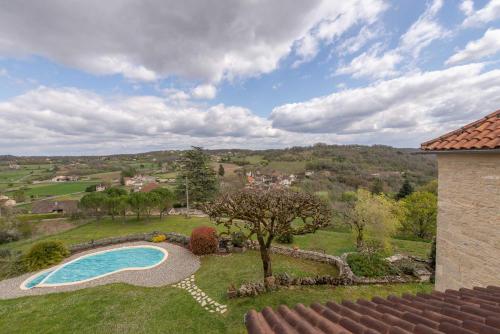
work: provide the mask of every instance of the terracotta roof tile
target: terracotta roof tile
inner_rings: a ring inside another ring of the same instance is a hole
[[[500,149],[500,110],[488,115],[481,119],[435,139],[426,142],[420,145],[422,150],[431,151],[466,150],[471,149],[489,150],[488,149]]]
[[[500,287],[490,286],[486,288],[463,289],[440,292],[435,291],[429,294],[419,293],[415,295],[405,294],[401,297],[390,296],[386,299],[375,296],[371,301],[360,299],[356,302],[350,301],[343,301],[342,303],[328,302],[324,305],[316,302],[309,307],[299,304],[292,309],[283,305],[279,306],[276,311],[267,307],[260,313],[253,310],[246,313],[245,322],[249,334],[290,334],[301,333],[322,334],[326,333],[401,334],[415,333],[424,334],[428,333],[435,334],[441,333],[454,334],[500,334]]]

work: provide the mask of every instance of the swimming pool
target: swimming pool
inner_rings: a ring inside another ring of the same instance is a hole
[[[21,284],[20,288],[25,290],[37,287],[51,287],[76,284],[89,281],[123,271],[130,270],[143,270],[152,268],[160,264],[166,260],[168,256],[168,252],[164,249],[156,246],[143,245],[139,246],[131,246],[116,248],[84,255],[64,264],[47,270],[30,277]]]

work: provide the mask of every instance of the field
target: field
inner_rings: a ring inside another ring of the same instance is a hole
[[[32,196],[37,197],[43,197],[63,195],[79,192],[83,192],[88,186],[96,183],[94,180],[93,182],[87,181],[83,181],[79,182],[70,182],[48,183],[44,183],[40,184],[30,185],[24,191],[26,196],[28,197]],[[8,191],[7,195],[11,194]]]

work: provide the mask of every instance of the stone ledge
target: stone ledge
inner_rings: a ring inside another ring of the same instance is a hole
[[[138,241],[151,241],[154,236],[161,234],[167,235],[167,242],[175,243],[186,247],[189,243],[190,238],[184,235],[178,233],[172,232],[166,232],[152,231],[154,232],[127,235],[94,240],[84,243],[74,244],[69,247],[70,253],[73,254],[95,248],[117,244]]]

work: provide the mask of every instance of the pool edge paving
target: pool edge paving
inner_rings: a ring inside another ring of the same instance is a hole
[[[152,243],[141,241],[120,244],[98,248],[78,253],[71,256],[66,259],[58,266],[74,260],[84,255],[95,253],[101,251],[130,246],[153,245],[165,249],[168,253],[168,259],[157,266],[149,269],[139,270],[127,270],[114,273],[110,275],[99,278],[93,280],[72,285],[67,285],[52,287],[37,287],[23,291],[20,286],[25,280],[37,273],[28,273],[21,276],[0,281],[0,299],[10,299],[19,297],[78,290],[91,287],[113,283],[125,283],[138,286],[149,287],[159,287],[177,283],[193,275],[200,268],[200,262],[199,258],[183,247],[168,243]],[[51,269],[50,268],[37,272],[40,273]]]

